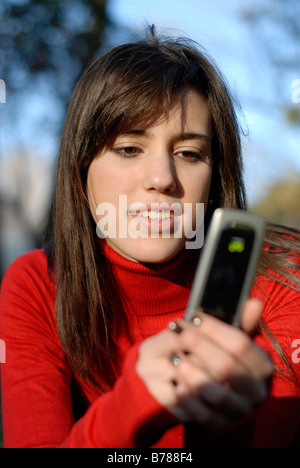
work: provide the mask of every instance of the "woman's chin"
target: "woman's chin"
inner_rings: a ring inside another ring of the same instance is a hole
[[[140,238],[134,239],[106,239],[109,246],[124,257],[132,261],[142,263],[163,263],[168,261],[175,257],[185,246],[185,239],[161,238],[152,238],[144,239]]]

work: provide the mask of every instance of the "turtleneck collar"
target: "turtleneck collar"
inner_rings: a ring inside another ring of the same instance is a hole
[[[104,255],[109,264],[118,287],[120,294],[121,302],[125,312],[132,315],[142,315],[146,316],[155,315],[160,315],[180,311],[185,309],[188,299],[199,255],[198,251],[184,249],[170,261],[163,263],[142,263],[134,262],[124,257],[110,247],[104,240],[98,239],[99,247]]]

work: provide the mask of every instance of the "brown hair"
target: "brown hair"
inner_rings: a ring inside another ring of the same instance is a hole
[[[91,162],[112,135],[129,129],[137,123],[145,128],[164,112],[168,113],[172,95],[178,88],[193,87],[206,97],[211,114],[213,125],[213,175],[210,198],[214,201],[209,207],[206,216],[207,223],[216,207],[247,208],[243,179],[240,134],[240,130],[231,95],[221,74],[214,63],[191,41],[152,38],[148,40],[118,46],[105,53],[94,61],[85,72],[77,85],[70,103],[63,132],[57,170],[55,212],[55,269],[57,289],[56,312],[59,336],[74,372],[91,383],[103,389],[112,384],[118,371],[115,340],[115,324],[123,320],[126,327],[125,317],[119,317],[107,291],[107,282],[112,287],[113,279],[96,243],[95,224],[90,212],[86,191],[87,170]],[[264,273],[270,267],[276,270],[282,261],[269,253],[263,255],[261,269]],[[268,239],[280,247],[286,247],[284,238],[271,227]],[[94,375],[102,375],[103,381],[96,380]]]

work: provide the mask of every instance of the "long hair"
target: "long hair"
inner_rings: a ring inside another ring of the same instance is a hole
[[[216,207],[226,207],[246,209],[246,199],[243,181],[243,171],[239,125],[231,95],[225,81],[217,67],[196,44],[188,40],[152,39],[115,47],[95,60],[84,73],[77,85],[70,103],[63,131],[57,170],[55,202],[55,231],[54,246],[55,274],[57,290],[56,303],[56,314],[59,337],[74,372],[92,384],[103,390],[112,384],[118,371],[116,339],[116,323],[126,325],[124,317],[118,317],[118,309],[109,299],[107,284],[113,285],[113,279],[104,258],[96,244],[95,223],[91,215],[86,191],[87,173],[90,164],[112,135],[128,130],[138,123],[140,128],[147,128],[162,114],[168,115],[173,94],[178,89],[188,87],[198,90],[207,100],[213,124],[213,173],[210,197],[212,201],[206,213],[207,224]],[[264,255],[262,268],[265,272],[270,265],[277,269],[276,256]],[[278,246],[284,247],[284,237],[275,235],[272,228],[271,233]],[[102,375],[101,383],[94,375]]]

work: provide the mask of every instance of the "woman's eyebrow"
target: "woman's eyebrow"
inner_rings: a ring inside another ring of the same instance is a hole
[[[207,142],[211,142],[211,138],[209,135],[200,133],[190,132],[181,132],[183,133],[176,134],[172,139],[173,142],[175,143],[180,141],[193,140],[203,140]]]
[[[208,135],[202,133],[190,132],[182,132],[177,134],[172,137],[172,141],[173,143],[177,143],[178,141],[195,140],[205,140],[206,142],[210,142],[212,138]],[[140,136],[148,138],[153,138],[153,136],[150,131],[138,129],[131,129],[121,133],[123,134],[120,135],[128,136],[126,135]]]
[[[126,131],[125,131],[120,134],[120,136],[132,136],[130,135],[137,136],[144,136],[148,138],[152,136],[151,135],[147,130],[137,129],[131,129]]]

